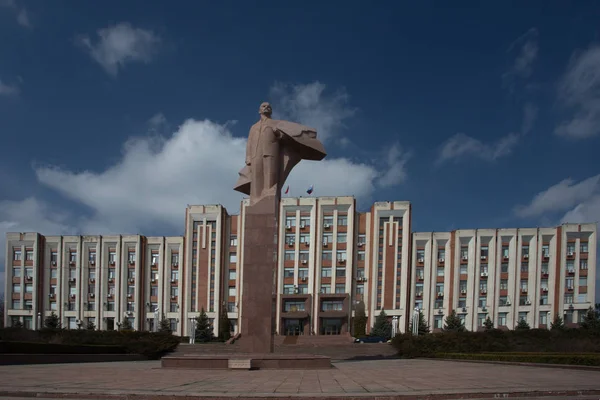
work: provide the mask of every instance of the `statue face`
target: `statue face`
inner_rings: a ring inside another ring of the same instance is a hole
[[[270,117],[272,113],[272,109],[270,104],[271,103],[265,102],[261,104],[259,110],[259,114],[264,115]]]

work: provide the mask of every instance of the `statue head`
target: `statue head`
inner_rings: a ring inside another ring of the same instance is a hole
[[[259,114],[263,115],[270,118],[272,113],[272,108],[269,102],[263,102],[260,106],[259,110]]]

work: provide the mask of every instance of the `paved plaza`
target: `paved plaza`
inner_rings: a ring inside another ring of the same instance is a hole
[[[85,364],[24,365],[0,367],[0,396],[30,396],[47,397],[61,393],[80,398],[96,398],[114,395],[139,395],[138,399],[153,398],[163,396],[241,398],[256,397],[365,397],[389,396],[403,398],[432,395],[436,398],[455,398],[460,393],[471,398],[497,396],[508,393],[539,392],[564,392],[600,390],[600,373],[596,371],[443,361],[391,359],[381,360],[335,362],[331,370],[306,371],[298,370],[217,371],[199,370],[161,369],[159,361]]]

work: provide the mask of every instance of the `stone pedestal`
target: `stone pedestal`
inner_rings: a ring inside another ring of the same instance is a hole
[[[265,197],[254,205],[245,208],[243,257],[241,338],[239,340],[240,350],[245,353],[270,353],[274,352],[273,329],[273,303],[276,271],[277,229],[277,220],[279,209],[279,196]]]

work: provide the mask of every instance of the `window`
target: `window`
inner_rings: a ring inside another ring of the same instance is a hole
[[[135,279],[135,269],[133,268],[129,268],[127,272],[128,279]]]
[[[106,305],[106,310],[109,311],[115,311],[115,303],[111,301],[112,302],[107,302]]]
[[[171,281],[174,283],[178,281],[179,271],[177,270],[172,270],[171,273]]]
[[[298,275],[299,279],[308,279],[309,273],[307,268],[299,268],[298,271]]]
[[[12,300],[12,309],[21,309],[21,301],[19,300]]]
[[[434,303],[434,308],[439,309],[443,308],[443,299],[436,299]]]
[[[445,250],[443,249],[438,249],[438,260],[443,261],[445,261]]]
[[[88,260],[90,264],[94,264],[96,261],[96,255],[95,251],[93,252],[89,252],[88,256]]]
[[[116,252],[114,251],[110,251],[108,257],[108,259],[109,263],[114,264],[116,261]]]
[[[304,261],[308,262],[309,260],[309,252],[307,251],[300,251],[299,254],[299,259],[300,261]]]
[[[296,225],[296,217],[294,216],[286,216],[286,227],[295,227]]]
[[[172,332],[176,332],[178,324],[177,319],[173,318],[171,318],[170,320],[169,318],[170,325],[170,329]]]
[[[310,217],[308,216],[301,216],[300,221],[301,226],[302,228],[306,227],[310,227],[311,223],[310,221]]]
[[[423,284],[421,283],[417,283],[415,286],[415,292],[417,296],[422,296],[423,294]]]
[[[321,302],[321,311],[342,311],[343,309],[343,302],[338,300],[330,300],[326,301]]]
[[[481,259],[487,259],[489,254],[489,251],[488,246],[482,246],[481,249]]]
[[[365,261],[365,251],[358,251],[357,254],[357,260],[360,261]]]
[[[540,305],[548,305],[548,295],[546,294],[544,294],[540,296]]]
[[[573,302],[573,294],[568,293],[570,294],[564,294],[564,303],[567,304],[572,304]]]
[[[587,277],[585,276],[580,276],[579,279],[579,286],[587,286],[588,282],[587,281]]]
[[[459,289],[461,292],[462,293],[466,293],[467,289],[467,281],[465,280],[461,280],[459,283]]]
[[[229,270],[228,273],[228,279],[231,280],[236,280],[237,276],[237,271],[235,270]]]
[[[286,294],[294,294],[295,292],[295,290],[294,285],[290,284],[284,284],[283,289],[283,293]]]
[[[321,285],[320,293],[331,293],[331,285],[327,284],[322,284],[324,285]]]
[[[57,279],[58,272],[56,268],[52,268],[50,271],[50,275],[51,279]]]
[[[109,268],[108,271],[108,278],[111,279],[115,279],[116,275],[115,270],[114,268]]]
[[[332,252],[330,251],[323,251],[322,254],[322,260],[325,261],[331,261],[332,259]]]
[[[548,258],[549,256],[549,245],[546,244],[542,246],[542,257]]]
[[[55,301],[51,301],[50,304],[50,310],[53,311],[57,311],[57,302]],[[95,303],[90,303],[93,304]]]
[[[502,279],[500,282],[500,290],[508,290],[508,280],[506,279]]]
[[[460,274],[463,275],[467,275],[468,271],[467,269],[467,265],[463,264],[461,264],[460,267]]]
[[[31,284],[26,284],[25,287],[25,293],[33,293],[33,285]]]
[[[498,316],[498,326],[506,326],[507,324],[507,314],[509,313],[499,313]]]
[[[588,263],[587,259],[580,259],[580,269],[583,270],[587,270],[588,268]]]
[[[302,285],[298,285],[298,293],[303,294],[308,294],[308,285],[304,284],[300,284]]]
[[[527,258],[529,255],[529,246],[527,245],[523,245],[521,251],[521,255],[523,258]]]
[[[230,235],[230,247],[235,247],[239,244],[238,243],[237,235]]]
[[[487,297],[479,297],[478,302],[478,307],[483,308],[487,307]]]
[[[236,287],[234,286],[229,286],[228,289],[228,296],[233,297],[237,296],[236,295]]]
[[[289,301],[284,303],[284,308],[285,312],[305,311],[305,303],[302,301]]]
[[[487,314],[485,313],[478,313],[477,324],[478,327],[480,327],[484,326],[484,324],[487,318]]]
[[[526,323],[527,319],[527,314],[529,313],[525,312],[519,312],[518,315],[518,321],[525,321]]]
[[[128,262],[130,263],[134,263],[136,258],[136,252],[131,250],[129,250],[128,253]]]
[[[467,260],[468,258],[468,247],[461,247],[461,251],[460,249],[461,255],[461,260]]]
[[[346,243],[347,241],[347,234],[345,233],[338,233],[337,236],[337,240],[336,238],[337,243]]]
[[[71,296],[75,296],[77,294],[77,290],[76,286],[73,286],[69,287],[69,293]]]
[[[284,269],[284,278],[294,278],[294,267],[287,267],[285,268]]]
[[[77,270],[74,268],[70,268],[69,271],[69,279],[76,279],[77,275]]]
[[[565,285],[566,289],[571,290],[574,288],[574,278],[572,277],[567,277],[565,280]]]
[[[567,271],[570,273],[574,273],[575,269],[574,264],[574,260],[567,260],[566,265]]]
[[[441,329],[443,326],[443,316],[441,315],[435,315],[434,318],[434,328],[437,329]]]
[[[509,247],[507,246],[502,246],[502,257],[505,258],[509,258]]]
[[[345,292],[345,285],[343,284],[336,284],[335,287],[335,293],[340,294],[346,293]]]
[[[573,255],[575,252],[575,243],[573,242],[569,242],[568,244],[567,242],[566,252],[567,250],[567,255]]]
[[[439,294],[443,295],[444,291],[444,284],[442,283],[437,283],[436,286],[436,295],[440,295]]]
[[[34,255],[34,254],[33,250],[26,250],[26,261],[33,261]]]
[[[359,294],[364,294],[364,285],[362,284],[360,284],[356,286],[356,293]]]
[[[484,293],[487,292],[487,281],[481,281],[479,285],[479,287],[480,291]]]
[[[170,293],[172,297],[177,297],[178,295],[178,291],[179,293],[178,287],[174,286],[172,287],[171,288]]]
[[[321,272],[321,277],[323,278],[327,277],[331,277],[332,275],[332,269],[329,267],[322,267]]]
[[[500,296],[499,299],[499,306],[506,306],[510,305],[510,303],[508,297],[509,296]]]
[[[539,324],[542,325],[547,325],[548,321],[548,314],[549,313],[541,311],[539,317]]]
[[[333,237],[332,233],[324,233],[322,237],[323,240],[322,241],[324,245],[327,244],[332,243],[333,241]]]
[[[347,254],[346,250],[339,250],[338,252],[337,250],[336,257],[337,261],[346,261]]]
[[[522,262],[521,265],[521,273],[528,273],[529,269],[528,270],[529,265],[528,262]]]
[[[151,289],[151,294],[149,294],[153,297],[154,297],[158,296],[158,286],[152,286]]]
[[[586,303],[587,301],[587,294],[578,294],[577,302],[580,303]]]
[[[365,244],[366,242],[366,235],[364,234],[359,234],[358,237],[358,245],[360,246]]]
[[[580,245],[580,253],[588,253],[588,242],[581,242]]]
[[[22,259],[22,255],[21,250],[13,249],[13,260],[16,261],[21,261]]]
[[[437,267],[437,276],[439,277],[443,277],[445,272],[444,267]]]
[[[171,261],[172,265],[177,266],[178,264],[179,258],[179,254],[177,253],[172,253],[171,256]]]
[[[466,299],[462,298],[463,299],[459,299],[458,304],[458,308],[466,308]]]
[[[331,227],[333,224],[333,216],[324,216],[323,221],[324,228]]]
[[[304,244],[305,247],[309,245],[310,243],[310,235],[305,234],[301,234],[299,238],[301,244]]]
[[[17,268],[13,268],[12,272],[12,276],[16,278],[22,277],[21,276],[21,268],[19,267],[15,267]]]
[[[541,269],[541,273],[547,275],[549,272],[549,268],[548,263],[542,263]]]
[[[152,253],[151,256],[151,265],[158,265],[158,263],[159,257],[157,253]]]
[[[50,260],[52,263],[56,263],[58,261],[58,257],[57,252],[58,251],[52,250],[50,254]]]
[[[293,250],[286,250],[284,253],[284,260],[289,261],[291,261],[295,260],[295,251]]]
[[[88,278],[91,279],[95,279],[96,277],[96,270],[94,269],[90,269],[88,274]],[[134,276],[135,278],[135,273]],[[133,271],[135,271],[134,269]]]
[[[347,215],[340,215],[338,216],[338,220],[337,222],[338,226],[347,226],[348,224],[348,220]]]
[[[528,280],[521,280],[520,285],[521,291],[527,292],[528,288]]]
[[[482,263],[480,266],[480,273],[485,274],[489,273],[488,272],[488,264],[486,263]]]
[[[422,249],[417,249],[416,253],[417,257],[417,262],[424,262],[424,250]]]
[[[295,234],[286,234],[285,237],[285,244],[288,245],[294,245],[295,243]]]
[[[235,252],[230,252],[229,255],[229,262],[232,263],[237,263],[237,253]]]
[[[346,275],[346,271],[345,267],[338,267],[340,268],[336,268],[336,278],[345,277]]]

